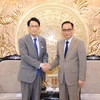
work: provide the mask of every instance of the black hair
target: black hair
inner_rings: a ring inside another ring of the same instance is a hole
[[[36,17],[32,17],[27,23],[27,26],[29,26],[31,21],[33,21],[37,22],[40,27],[40,22]]]
[[[74,24],[73,23],[69,21],[66,21],[62,23],[61,27],[63,27],[64,24],[71,24],[72,28],[74,28]]]

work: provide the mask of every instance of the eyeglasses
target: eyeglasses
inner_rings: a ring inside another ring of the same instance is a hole
[[[63,32],[69,32],[74,29],[62,29]]]
[[[33,25],[28,27],[34,28],[38,28],[39,26],[40,25],[35,25],[34,27]]]

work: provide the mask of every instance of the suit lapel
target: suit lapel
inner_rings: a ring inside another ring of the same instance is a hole
[[[64,59],[64,38],[61,42],[60,49],[61,47],[60,51],[61,50],[60,52],[62,53],[61,56],[62,54],[62,59]]]
[[[39,55],[40,57],[42,53],[42,49],[45,48],[43,46],[43,42],[41,37],[39,35],[38,37],[39,41],[39,45],[40,55]]]
[[[26,39],[28,42],[30,46],[33,50],[33,52],[37,58],[37,56],[36,51],[34,46],[33,41],[30,34],[28,34]]]
[[[73,37],[73,38],[68,49],[68,51],[66,56],[68,59],[68,57],[71,52],[73,47],[74,47],[76,39]]]

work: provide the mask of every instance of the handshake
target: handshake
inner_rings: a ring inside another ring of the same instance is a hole
[[[50,70],[51,68],[51,66],[47,63],[42,63],[41,68],[43,72],[46,72]]]

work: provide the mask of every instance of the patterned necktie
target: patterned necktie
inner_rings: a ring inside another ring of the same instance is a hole
[[[66,41],[65,51],[64,53],[64,57],[65,59],[68,49],[68,43],[70,42]]]
[[[37,38],[34,38],[34,46],[38,57],[38,50],[36,42]]]

